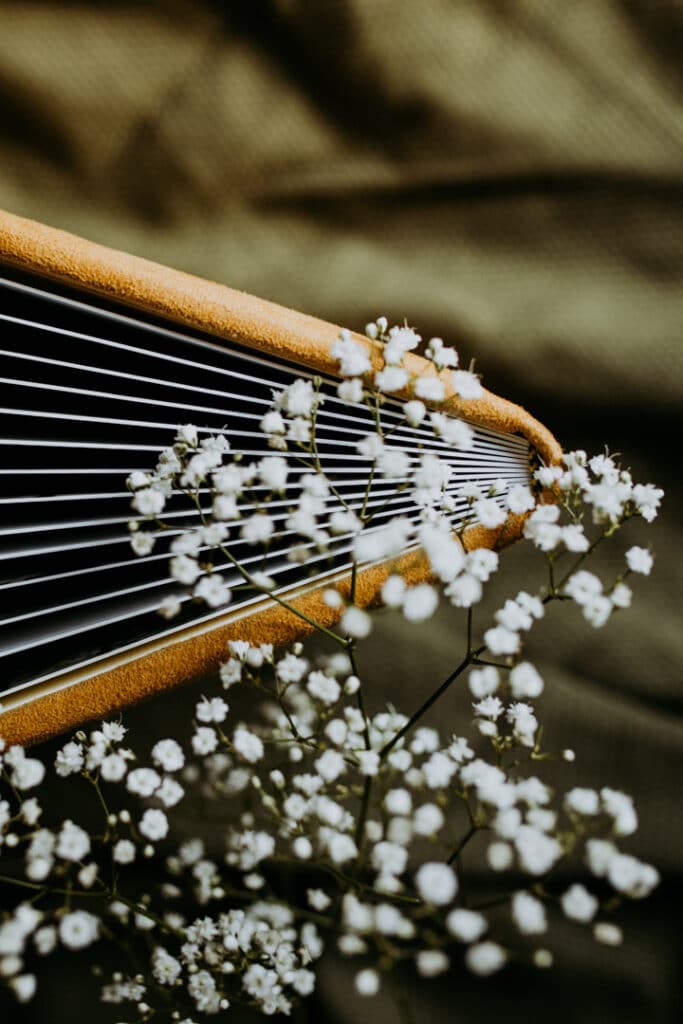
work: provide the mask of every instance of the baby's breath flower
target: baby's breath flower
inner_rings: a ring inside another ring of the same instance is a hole
[[[470,946],[465,955],[465,962],[470,971],[481,976],[488,976],[500,970],[504,965],[507,959],[506,952],[498,943],[487,941]]]
[[[620,927],[612,923],[603,921],[595,924],[593,932],[596,941],[609,946],[617,946],[621,944],[623,940],[623,934]]]
[[[426,862],[418,870],[415,876],[416,889],[423,900],[436,906],[445,906],[453,900],[458,890],[458,884],[456,875],[452,868],[447,864],[435,862]]]
[[[355,977],[354,984],[356,991],[363,996],[372,996],[376,995],[380,987],[380,980],[379,975],[375,969],[367,968],[360,971]]]
[[[561,907],[567,917],[580,922],[587,922],[593,919],[599,906],[597,898],[590,893],[582,884],[575,883],[561,896]]]
[[[633,545],[626,553],[626,559],[628,567],[631,571],[645,575],[649,575],[651,571],[653,563],[653,559],[651,554],[647,549]]]

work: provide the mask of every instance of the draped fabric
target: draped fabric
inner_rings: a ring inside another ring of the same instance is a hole
[[[677,422],[681,396],[683,285],[683,8],[672,0],[509,0],[277,0],[100,2],[0,0],[0,207],[357,328],[380,313],[456,344],[465,362],[474,356],[489,388],[528,406],[569,447],[617,449],[641,480],[652,480],[668,489],[662,517],[651,531],[635,528],[621,546],[653,542],[658,558],[652,578],[636,580],[634,608],[597,633],[570,613],[548,647],[533,642],[529,651],[549,683],[544,708],[548,732],[577,750],[577,765],[559,777],[563,784],[610,783],[634,794],[641,812],[641,830],[630,849],[657,864],[665,879],[659,895],[625,914],[627,941],[622,951],[596,949],[578,929],[568,929],[556,951],[560,970],[540,977],[517,970],[486,984],[461,977],[418,990],[415,1018],[420,1022],[542,1019],[550,1013],[559,1021],[665,1022],[674,1019],[679,929],[671,908],[680,890],[681,653]],[[412,634],[387,618],[365,655],[377,708],[388,698],[409,709],[459,656],[448,613]],[[348,998],[349,967],[331,960],[324,973],[317,1018],[344,1023],[362,1019],[368,1008]],[[529,553],[519,547],[504,560],[521,582],[529,576]],[[468,717],[466,694],[443,705],[452,729]],[[168,701],[169,719],[188,717],[194,690]],[[158,729],[154,704],[130,717],[138,728]],[[54,1019],[48,1000],[33,1010],[33,1021]],[[401,673],[388,672],[387,649],[397,654]]]

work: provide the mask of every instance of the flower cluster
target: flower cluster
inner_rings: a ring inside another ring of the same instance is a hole
[[[482,395],[480,382],[437,337],[426,344],[427,373],[416,374],[409,354],[422,342],[415,331],[379,320],[365,328],[381,359],[344,331],[332,349],[342,375],[337,397],[371,412],[377,429],[357,442],[357,453],[368,461],[370,482],[359,504],[352,505],[322,468],[316,442],[317,418],[325,397],[314,380],[297,380],[276,393],[259,426],[271,453],[250,464],[227,440],[184,425],[151,473],[132,473],[132,549],[144,557],[165,531],[170,537],[170,573],[181,589],[165,598],[160,612],[172,619],[187,599],[220,609],[239,586],[270,596],[317,630],[330,649],[314,654],[298,642],[286,647],[235,639],[228,643],[216,690],[197,701],[188,736],[160,738],[143,759],[128,745],[125,726],[114,720],[64,742],[53,769],[60,785],[73,787],[72,816],[62,821],[38,795],[47,775],[44,763],[17,746],[0,747],[0,850],[3,884],[17,894],[0,917],[0,979],[21,1002],[35,994],[38,960],[58,949],[95,952],[102,938],[121,944],[136,961],[134,973],[117,972],[101,986],[104,1002],[129,1006],[132,1019],[146,1021],[173,1000],[174,1019],[193,1024],[244,1003],[268,1015],[286,1013],[315,987],[315,965],[328,945],[354,960],[357,993],[372,997],[391,973],[410,962],[424,979],[460,968],[488,977],[514,956],[545,969],[553,960],[542,939],[559,916],[591,931],[595,941],[615,945],[623,938],[612,918],[620,900],[644,898],[658,883],[657,869],[628,853],[628,839],[638,827],[632,798],[612,786],[553,788],[543,777],[544,762],[555,756],[571,774],[574,752],[547,746],[538,713],[547,683],[524,649],[551,601],[576,606],[596,629],[632,603],[627,577],[651,572],[650,550],[633,545],[617,578],[604,579],[584,567],[596,548],[634,518],[652,522],[663,493],[651,485],[639,485],[607,455],[566,454],[561,465],[539,467],[532,483],[463,481],[452,487],[445,449],[469,450],[472,426],[442,411],[447,393],[474,402]],[[461,644],[452,671],[416,709],[381,708],[363,677],[361,649],[375,616],[398,611],[408,627],[431,616],[443,600]],[[538,586],[501,600],[491,620],[474,624],[480,601],[500,565],[496,552],[468,544],[467,531],[474,523],[494,531],[511,515],[525,517],[524,534],[543,573]],[[289,566],[305,562],[312,552],[333,552],[338,537],[347,539],[350,578],[323,591],[339,625],[331,628],[301,613],[271,575],[267,553],[275,547]],[[220,809],[225,826],[220,844],[201,834],[178,842],[173,821],[178,805],[198,797]],[[458,681],[468,687],[472,712],[454,735],[427,724],[423,717]],[[442,447],[408,457],[379,415],[387,399],[400,409],[400,429],[427,426]],[[412,511],[379,520],[369,498],[374,477],[392,483],[412,501]],[[359,566],[380,560],[390,566],[375,610],[360,606],[355,587]],[[191,501],[197,520],[188,530],[161,521],[163,510],[179,493]],[[419,547],[425,559],[424,582],[407,583],[395,562],[410,547]],[[76,818],[88,790],[102,820],[94,831]],[[146,858],[159,870],[145,889],[135,865]],[[476,872],[463,867],[466,846],[479,858]]]

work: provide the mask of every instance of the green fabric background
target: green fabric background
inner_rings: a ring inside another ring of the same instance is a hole
[[[550,683],[545,703],[550,732],[579,753],[571,779],[619,785],[636,795],[643,825],[632,850],[656,863],[666,878],[659,896],[628,911],[625,949],[603,952],[568,930],[559,972],[541,977],[516,972],[484,985],[462,978],[416,995],[419,1022],[517,1020],[660,1022],[674,1021],[680,957],[681,827],[681,679],[679,465],[683,290],[683,7],[658,0],[286,0],[92,2],[0,0],[0,207],[358,328],[380,312],[456,344],[465,360],[474,355],[488,387],[528,406],[568,447],[616,448],[639,475],[668,488],[663,517],[652,531],[634,530],[627,543],[653,543],[659,556],[654,576],[637,582],[635,607],[596,635],[570,614],[551,648],[530,650]],[[460,653],[450,617],[444,616],[412,633],[387,620],[365,655],[378,705],[388,698],[410,708]],[[348,997],[348,968],[331,962],[310,1020],[358,1022],[375,1010]],[[74,1019],[81,978],[71,960],[30,1014],[35,1023]],[[131,719],[151,732],[188,717],[194,690],[136,712]],[[521,580],[528,571],[528,553],[518,549],[505,557]],[[462,694],[447,707],[454,724],[468,710]],[[388,648],[399,656],[400,674],[384,665]]]

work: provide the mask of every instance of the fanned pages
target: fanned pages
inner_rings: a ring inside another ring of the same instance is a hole
[[[357,446],[377,425],[370,408],[338,398],[332,349],[340,330],[329,324],[0,213],[0,373],[2,388],[0,447],[0,664],[2,668],[0,734],[8,740],[31,741],[64,729],[196,676],[216,664],[229,638],[243,637],[271,643],[293,639],[306,624],[272,597],[283,595],[298,608],[330,624],[336,614],[320,597],[331,580],[342,589],[347,586],[354,539],[353,530],[336,530],[323,549],[292,527],[292,511],[300,500],[301,449],[294,444],[278,454],[287,461],[287,484],[267,502],[276,531],[265,553],[234,529],[220,549],[204,543],[200,551],[235,589],[228,609],[199,603],[168,572],[172,546],[199,514],[177,487],[168,497],[154,548],[137,555],[131,550],[130,518],[149,523],[141,512],[132,512],[128,477],[148,471],[183,423],[196,423],[199,440],[221,434],[250,462],[273,454],[261,423],[277,395],[298,379],[314,381],[320,403],[316,416],[316,458],[331,486],[324,498],[326,514],[372,511],[371,533],[399,515],[408,524],[418,524],[422,511],[407,483],[425,454],[436,453],[450,473],[444,490],[454,531],[467,520],[464,545],[503,546],[518,535],[522,517],[510,516],[494,530],[471,522],[471,509],[460,493],[464,482],[527,484],[535,461],[555,462],[560,452],[552,436],[523,410],[489,394],[469,402],[451,395],[442,411],[463,418],[474,431],[468,450],[455,448],[426,425],[407,425],[398,399],[387,399],[377,414],[403,464],[403,476],[373,475],[372,457]],[[384,565],[370,564],[357,573],[356,600],[371,602],[387,575]],[[411,580],[425,577],[425,562],[410,542],[397,563]],[[272,579],[271,595],[245,582],[235,562]],[[207,482],[195,493],[200,512],[211,513],[212,496]],[[265,488],[257,480],[242,512],[259,509]],[[163,600],[179,605],[177,616],[166,620],[157,613]],[[357,338],[377,366],[379,355],[370,340]],[[411,372],[425,372],[427,363],[410,355]]]

